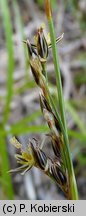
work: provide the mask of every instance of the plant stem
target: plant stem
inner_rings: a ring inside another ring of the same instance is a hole
[[[6,172],[8,172],[10,168],[9,169],[10,165],[9,167],[9,162],[7,150],[5,137],[2,137],[0,134],[0,154],[2,157],[1,162],[1,166],[2,170],[1,168],[2,178],[2,184],[3,192],[6,200],[6,195],[8,199],[12,200],[14,197],[13,187],[12,185],[11,176]]]
[[[13,94],[13,81],[14,63],[14,55],[13,50],[12,33],[12,27],[11,23],[10,14],[8,3],[8,1],[6,0],[1,0],[0,2],[0,6],[2,13],[2,17],[4,26],[6,41],[7,50],[8,58],[7,78],[7,84],[6,82],[7,88],[7,92],[6,97],[5,104],[3,112],[3,121],[1,125],[0,126],[0,150],[1,168],[2,178],[3,190],[5,194],[5,196],[7,195],[9,199],[13,199],[13,191],[11,178],[9,174],[7,172],[9,169],[9,162],[7,150],[6,143],[6,137],[1,136],[1,130],[2,130],[4,134],[5,130],[5,126],[9,117],[10,111],[10,105]]]
[[[66,161],[68,173],[69,183],[69,188],[70,194],[68,195],[68,199],[72,199],[73,201],[73,199],[77,200],[78,199],[78,195],[76,183],[73,167],[72,161],[71,158],[70,150],[69,145],[68,135],[66,122],[64,106],[64,102],[62,90],[61,78],[60,71],[58,55],[57,53],[56,40],[54,28],[52,17],[50,4],[50,0],[45,0],[46,12],[48,20],[49,27],[51,40],[52,45],[52,49],[54,65],[56,77],[56,81],[58,93],[59,108],[60,108],[61,119],[63,124],[64,130],[64,135],[63,133],[64,139],[64,146],[63,146],[65,154],[65,158],[63,158],[65,164],[65,159]]]
[[[7,51],[8,57],[7,75],[7,84],[6,82],[7,91],[4,111],[3,121],[3,125],[5,125],[8,119],[10,111],[10,105],[13,94],[13,80],[14,64],[15,66],[14,61],[13,45],[12,38],[12,27],[11,23],[10,14],[8,3],[8,1],[6,0],[1,0],[0,4],[2,11],[2,15],[4,27],[6,40]]]

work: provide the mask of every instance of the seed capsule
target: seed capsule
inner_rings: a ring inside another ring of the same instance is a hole
[[[38,54],[40,57],[46,61],[46,59],[48,55],[48,45],[45,37],[43,32],[43,28],[42,27],[38,29],[37,40],[37,48]]]
[[[59,184],[59,180],[57,171],[54,165],[52,163],[51,168],[51,173],[52,175]]]
[[[63,185],[66,184],[67,180],[65,175],[58,167],[58,175],[60,180]]]
[[[57,130],[57,131],[61,132],[61,128],[58,122],[58,120],[55,116],[54,114],[54,116],[55,126]]]
[[[26,39],[26,41],[23,42],[27,44],[28,52],[30,58],[33,57],[34,57],[38,56],[36,50],[31,44],[28,39],[27,41]]]
[[[33,153],[34,157],[36,160],[39,167],[44,170],[46,166],[47,162],[47,158],[45,154],[42,150],[37,147],[34,147],[32,143],[31,142],[31,146]]]
[[[46,121],[49,120],[49,116],[53,115],[52,116],[52,118],[54,123],[53,124],[56,128],[58,132],[61,132],[61,129],[59,125],[58,121],[53,112],[50,106],[45,97],[41,94],[40,97],[40,104],[42,112],[43,112],[45,108],[46,112],[47,113],[44,112],[46,119],[47,117]],[[50,116],[50,118],[51,118],[51,117]]]
[[[59,136],[58,137],[52,134],[51,136],[52,138],[52,144],[53,150],[56,156],[60,158],[61,158],[61,144],[62,144],[61,140]]]
[[[58,164],[52,164],[51,167],[51,172],[53,176],[59,184],[64,185],[66,184],[67,180],[65,175],[61,169],[60,170],[59,166],[56,165]]]

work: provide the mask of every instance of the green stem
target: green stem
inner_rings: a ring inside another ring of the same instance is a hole
[[[50,1],[47,1],[48,5],[48,7],[49,13],[47,13],[48,17],[48,21],[50,33],[51,41],[52,45],[52,49],[54,65],[56,77],[57,88],[58,92],[59,107],[60,109],[61,119],[63,124],[64,130],[64,135],[63,133],[64,138],[65,146],[64,144],[65,159],[64,158],[62,159],[67,161],[66,162],[67,166],[69,181],[69,186],[70,194],[68,198],[70,199],[74,199],[76,200],[78,199],[78,195],[76,183],[73,167],[72,161],[71,158],[70,150],[69,145],[68,135],[66,122],[64,106],[64,102],[62,90],[61,78],[60,71],[58,55],[57,53],[56,40],[54,28],[53,22],[51,14],[50,3]]]
[[[3,178],[2,185],[3,191],[5,199],[6,199],[6,197],[11,200],[13,200],[14,196],[12,183],[11,178],[11,176],[7,173],[10,169],[8,157],[7,149],[5,139],[4,137],[0,136],[0,155],[2,155],[1,166],[2,170],[1,168],[2,176],[2,180]]]
[[[57,86],[58,96],[60,111],[61,117],[65,130],[67,131],[66,123],[65,118],[64,106],[63,95],[62,90],[61,77],[60,72],[59,61],[57,53],[56,40],[55,33],[54,31],[52,18],[48,20],[50,33],[51,40],[52,46],[53,59],[54,63],[56,78],[56,82]]]
[[[6,0],[1,0],[0,3],[1,8],[2,12],[3,23],[5,32],[6,41],[7,51],[8,57],[7,76],[7,81],[6,85],[7,91],[4,111],[3,121],[3,125],[5,125],[8,119],[10,111],[10,104],[12,99],[13,93],[13,80],[14,64],[15,66],[14,61],[13,45],[12,36],[12,28],[10,14],[8,3],[8,1]]]
[[[11,23],[10,14],[8,3],[8,1],[6,0],[1,0],[0,3],[0,7],[2,12],[2,16],[5,33],[6,41],[7,50],[8,58],[7,79],[7,91],[5,104],[3,114],[4,114],[3,118],[2,123],[0,126],[0,157],[1,167],[2,181],[3,189],[6,199],[6,194],[9,199],[13,199],[13,191],[11,178],[10,176],[7,172],[9,169],[9,161],[8,156],[6,143],[5,141],[6,137],[1,136],[1,129],[4,133],[5,129],[5,126],[9,117],[10,111],[10,105],[13,94],[13,81],[14,63],[14,55],[13,50],[12,33],[12,27]]]

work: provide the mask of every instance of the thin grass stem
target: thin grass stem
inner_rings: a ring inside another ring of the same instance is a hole
[[[8,167],[10,167],[9,164],[8,155],[6,145],[5,137],[1,137],[1,134],[0,137],[0,154],[2,155],[1,168],[2,166],[1,172],[2,176],[2,180],[1,184],[2,182],[3,193],[6,200],[6,196],[9,200],[13,200],[14,196],[12,184],[11,180],[11,176],[7,173],[10,168]]]
[[[69,145],[68,135],[66,122],[65,111],[64,106],[65,108],[64,102],[62,90],[61,78],[59,62],[58,54],[56,44],[56,40],[54,28],[52,17],[50,2],[50,0],[45,0],[46,13],[48,20],[49,27],[51,40],[52,45],[52,49],[54,65],[56,77],[56,81],[58,94],[58,98],[60,111],[61,119],[63,124],[64,130],[64,135],[63,133],[64,138],[64,142],[65,144],[63,148],[64,148],[65,156],[63,159],[65,164],[65,160],[66,161],[68,172],[69,184],[70,190],[69,199],[78,199],[78,195],[76,182],[74,172],[72,163],[70,150]]]
[[[12,33],[12,27],[11,23],[10,14],[8,6],[7,0],[1,0],[1,4],[2,14],[3,22],[5,31],[6,41],[8,56],[8,62],[7,77],[7,90],[6,99],[4,113],[3,120],[3,124],[5,124],[7,122],[9,114],[10,109],[10,105],[13,94],[13,80],[14,64],[14,57],[13,48]]]
[[[9,116],[10,106],[11,101],[13,94],[13,80],[14,62],[13,46],[12,37],[12,28],[11,23],[10,14],[8,6],[8,1],[6,0],[1,0],[0,3],[1,8],[2,16],[4,27],[5,32],[6,40],[8,59],[7,79],[7,91],[5,103],[4,113],[1,128],[3,131],[4,132],[6,122],[7,122]],[[1,164],[1,168],[3,183],[3,191],[5,195],[5,198],[7,195],[9,199],[13,199],[13,190],[12,185],[11,178],[7,173],[7,172],[9,169],[9,163],[7,149],[5,140],[5,136],[3,139],[0,132],[0,151],[2,163]],[[4,182],[6,183],[4,186]]]

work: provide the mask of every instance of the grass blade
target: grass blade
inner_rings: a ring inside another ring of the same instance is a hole
[[[76,111],[73,106],[69,103],[67,102],[65,105],[67,110],[70,112],[75,122],[78,126],[80,130],[82,133],[82,134],[86,135],[86,132],[84,124],[83,124],[78,115],[76,112]]]
[[[4,26],[6,41],[7,50],[8,58],[7,78],[7,91],[5,105],[3,119],[3,131],[4,133],[4,128],[7,121],[9,117],[10,105],[13,94],[13,81],[14,63],[13,45],[12,38],[12,28],[10,16],[10,13],[8,5],[8,1],[6,0],[1,0],[0,3],[2,13],[2,17]],[[3,183],[3,190],[5,194],[6,195],[7,195],[9,199],[13,199],[13,193],[12,184],[10,176],[7,172],[9,169],[9,163],[7,151],[5,140],[5,136],[4,138],[0,136],[0,151],[2,163],[1,164],[1,168]],[[4,182],[6,182],[6,183],[4,186]]]
[[[23,22],[21,17],[19,8],[18,4],[16,0],[14,0],[13,3],[14,10],[15,16],[15,20],[18,31],[20,36],[20,40],[22,52],[24,60],[24,62],[25,66],[24,64],[25,70],[25,81],[26,83],[28,79],[29,79],[27,67],[27,65],[26,52],[25,47],[23,41],[24,37],[25,39],[23,28],[24,30],[23,26]]]
[[[63,96],[62,89],[61,79],[60,70],[58,54],[56,44],[56,40],[54,28],[52,16],[51,7],[51,1],[49,0],[45,0],[45,8],[48,21],[48,22],[50,33],[51,40],[52,46],[53,59],[55,71],[56,77],[56,82],[58,94],[58,98],[60,111],[61,118],[64,128],[64,141],[65,145],[63,147],[64,155],[63,153],[64,158],[63,156],[64,165],[66,161],[66,165],[67,163],[68,176],[70,188],[71,199],[78,199],[78,195],[76,182],[73,168],[73,164],[72,163],[70,150],[69,145],[68,135],[66,121],[65,112],[65,108]]]
[[[6,195],[7,197],[7,198],[11,200],[11,198],[12,200],[14,196],[13,193],[13,189],[10,175],[7,173],[10,169],[9,167],[9,163],[7,150],[6,145],[5,138],[4,138],[0,136],[0,154],[2,155],[1,166],[2,181],[1,183],[2,183],[3,192],[6,199]]]
[[[17,135],[31,133],[45,133],[49,132],[48,126],[46,125],[40,125],[32,126],[34,125],[28,126],[24,126],[26,125],[22,126],[18,128],[14,127],[16,128],[12,127],[8,129],[10,130],[4,130],[0,131],[2,137],[4,137],[9,134]]]
[[[8,61],[7,76],[7,92],[5,105],[4,114],[3,120],[4,124],[5,124],[8,119],[9,116],[10,104],[13,94],[13,80],[14,64],[14,57],[13,48],[12,33],[12,26],[11,22],[10,13],[8,6],[8,1],[6,0],[2,1],[4,0],[1,0],[2,17],[3,19],[4,28],[5,32],[6,42],[8,57]]]

